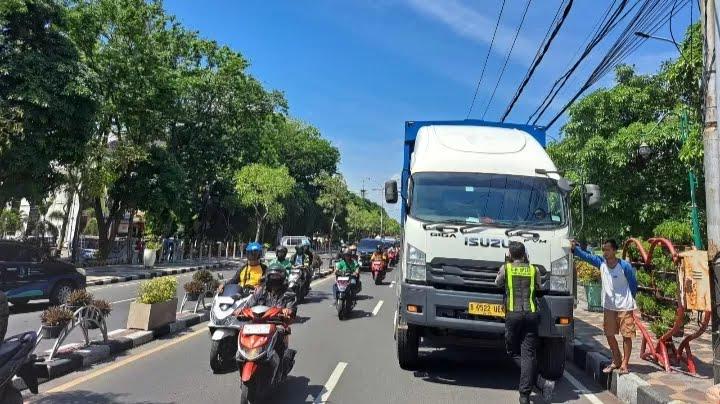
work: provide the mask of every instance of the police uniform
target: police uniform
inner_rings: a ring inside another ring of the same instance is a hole
[[[541,275],[537,268],[528,263],[517,261],[503,265],[500,269],[495,282],[497,286],[505,288],[505,304],[506,314],[505,321],[506,331],[505,336],[508,353],[515,359],[520,358],[520,366],[521,370],[519,386],[518,390],[522,396],[530,396],[536,377],[536,349],[538,341],[538,334],[539,316],[537,310],[537,300],[535,294],[536,289],[540,287]]]

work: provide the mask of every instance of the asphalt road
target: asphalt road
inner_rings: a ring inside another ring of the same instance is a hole
[[[297,350],[296,363],[288,381],[271,399],[271,403],[471,403],[517,403],[516,389],[519,371],[501,350],[468,350],[424,349],[423,367],[416,371],[402,371],[397,364],[393,335],[394,299],[394,285],[375,286],[364,273],[362,298],[350,319],[340,322],[330,300],[331,277],[316,281],[308,302],[300,306],[298,320],[294,326],[290,344]],[[134,404],[147,403],[212,403],[237,402],[239,398],[238,372],[215,376],[209,369],[209,335],[204,325],[197,325],[180,336],[152,342],[108,363],[52,381],[41,386],[42,395],[29,397],[30,402],[67,404],[72,403]],[[585,386],[593,386],[581,372],[570,368],[557,387],[554,402],[591,404],[619,402],[606,392],[591,394]]]
[[[135,281],[88,287],[87,290],[97,298],[105,299],[112,304],[112,311],[106,322],[108,332],[121,328],[125,328],[127,321],[130,305],[137,296],[138,285],[144,280]],[[22,308],[11,307],[11,313],[8,326],[7,337],[27,331],[37,331],[40,326],[40,314],[49,304],[46,300],[33,302]],[[183,285],[192,279],[194,272],[174,276],[178,279],[177,294],[179,308],[184,292]],[[64,343],[82,342],[83,338],[81,329],[74,329]],[[55,340],[43,340],[38,347],[37,352],[41,352],[52,348]],[[225,270],[213,270],[213,274],[222,272],[227,280],[232,275],[236,268],[230,268]],[[99,330],[90,330],[90,338],[95,339],[101,339],[101,334]],[[194,301],[185,305],[185,310],[192,310],[194,306]],[[208,307],[212,301],[212,297],[206,300]]]

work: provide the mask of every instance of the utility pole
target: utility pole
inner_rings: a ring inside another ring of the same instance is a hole
[[[718,135],[717,120],[716,87],[716,54],[715,50],[716,38],[716,13],[715,0],[700,1],[702,30],[704,39],[703,70],[703,82],[705,83],[703,116],[704,120],[703,131],[704,162],[709,266],[711,270],[712,326],[713,366],[714,384],[720,383],[720,314],[718,309],[720,286],[720,139]]]

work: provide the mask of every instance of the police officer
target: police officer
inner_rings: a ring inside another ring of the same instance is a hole
[[[508,353],[518,362],[518,356],[521,370],[519,384],[520,404],[530,404],[530,394],[537,378],[536,367],[536,350],[538,342],[538,334],[539,316],[537,312],[538,302],[534,293],[541,285],[540,273],[538,269],[529,263],[524,244],[516,241],[510,241],[509,246],[509,256],[505,265],[500,268],[495,282],[497,286],[504,287],[506,291],[505,300],[506,315],[505,320],[505,336]]]

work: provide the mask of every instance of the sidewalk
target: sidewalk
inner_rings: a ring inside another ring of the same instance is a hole
[[[200,261],[192,260],[186,260],[181,262],[157,265],[153,268],[146,268],[139,264],[129,265],[125,264],[83,268],[86,275],[87,286],[101,285],[155,277],[195,271],[201,269],[206,269],[232,265],[238,261],[223,259],[216,259],[211,261],[205,260]]]
[[[621,376],[614,374],[604,387],[608,388],[623,401],[633,403],[668,403],[674,400],[690,403],[711,403],[705,392],[713,385],[712,372],[712,348],[710,331],[706,331],[703,335],[692,341],[690,345],[695,360],[698,376],[693,376],[686,373],[684,369],[675,368],[669,373],[656,364],[640,358],[641,339],[639,331],[633,343],[633,353],[630,360],[630,374]],[[603,314],[586,311],[587,305],[583,290],[578,290],[578,305],[575,311],[575,349],[588,354],[596,352],[605,357],[605,364],[610,362],[611,355],[603,330]],[[685,336],[693,334],[698,328],[697,322],[694,318],[685,326]],[[683,338],[674,338],[675,346],[678,347]],[[601,375],[597,375],[596,380],[602,379]],[[579,366],[587,370],[587,366]]]

